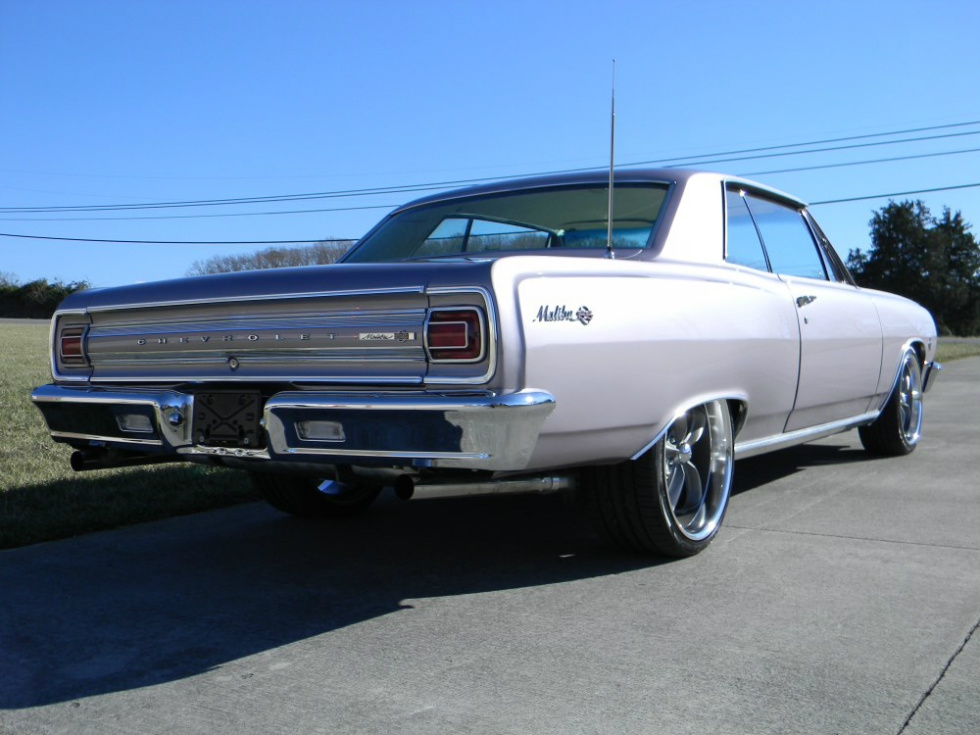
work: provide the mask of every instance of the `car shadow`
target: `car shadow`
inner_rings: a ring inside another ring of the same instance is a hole
[[[401,501],[384,496],[368,514],[341,522],[307,521],[284,516],[262,504],[252,504],[2,553],[0,562],[0,709],[28,708],[174,681],[220,667],[228,662],[413,607],[412,600],[561,583],[655,566],[659,560],[608,550],[587,529],[563,496],[507,497]]]
[[[802,445],[759,456],[738,460],[735,465],[733,495],[744,493],[782,478],[790,476],[805,469],[825,465],[835,465],[869,461],[870,457],[867,453],[848,444],[836,444],[823,443]]]
[[[654,567],[671,561],[627,553],[607,548],[590,529],[574,503],[564,495],[493,497],[400,501],[386,493],[367,514],[339,522],[295,519],[255,503],[0,553],[0,709],[30,708],[176,681],[221,667],[225,663],[412,608],[414,600],[558,584]],[[814,465],[855,461],[865,455],[848,447],[820,445],[799,448],[739,462],[735,470],[739,494]]]

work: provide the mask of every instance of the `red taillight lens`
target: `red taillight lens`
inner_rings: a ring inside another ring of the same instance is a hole
[[[480,312],[475,309],[443,309],[430,312],[426,330],[426,345],[431,359],[435,361],[474,361],[483,358],[483,341],[482,318]]]
[[[83,346],[83,340],[84,328],[80,327],[71,327],[63,330],[60,335],[60,340],[59,355],[61,363],[65,365],[86,365]]]

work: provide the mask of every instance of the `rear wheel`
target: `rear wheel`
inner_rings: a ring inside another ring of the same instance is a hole
[[[303,475],[250,473],[252,484],[267,502],[278,510],[297,516],[310,517],[344,517],[363,512],[379,495],[381,488],[374,486],[339,486],[340,492],[324,492],[319,489],[323,482],[322,478],[311,477]]]
[[[635,550],[676,557],[690,556],[704,550],[717,533],[727,508],[733,473],[733,432],[730,412],[726,401],[712,401],[693,408],[674,420],[660,440],[639,459],[613,466],[593,469],[583,500],[599,532],[618,545]]]
[[[859,436],[864,447],[869,453],[884,456],[901,456],[909,454],[915,449],[920,437],[922,418],[922,378],[921,367],[917,356],[913,350],[907,350],[903,357],[898,380],[882,412],[872,424],[859,428]]]

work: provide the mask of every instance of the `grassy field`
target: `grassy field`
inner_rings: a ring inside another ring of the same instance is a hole
[[[47,326],[36,324],[0,324],[0,429],[0,549],[72,536],[85,532],[198,511],[257,499],[242,472],[184,464],[73,473],[69,466],[70,447],[50,441],[42,417],[28,399],[32,387],[50,381],[47,352]],[[947,361],[980,354],[980,343],[940,342],[938,360]]]
[[[85,532],[193,512],[256,499],[244,473],[189,464],[166,465],[75,473],[69,468],[70,447],[50,441],[42,416],[28,398],[33,387],[50,381],[47,352],[48,327],[36,324],[0,324],[0,455],[0,549],[72,536]]]

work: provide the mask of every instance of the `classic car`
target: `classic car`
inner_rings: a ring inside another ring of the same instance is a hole
[[[602,172],[507,181],[426,197],[394,210],[334,265],[207,276],[77,293],[65,299],[52,320],[52,382],[31,394],[55,440],[75,447],[70,463],[77,470],[184,460],[243,469],[270,504],[293,515],[342,516],[363,510],[387,486],[399,496],[573,490],[606,538],[632,549],[676,557],[697,554],[717,535],[730,497],[735,460],[856,428],[867,451],[881,455],[908,455],[920,440],[923,395],[937,369],[935,324],[927,311],[904,298],[858,287],[803,202],[759,183],[714,173],[672,170],[617,171],[613,187]]]

